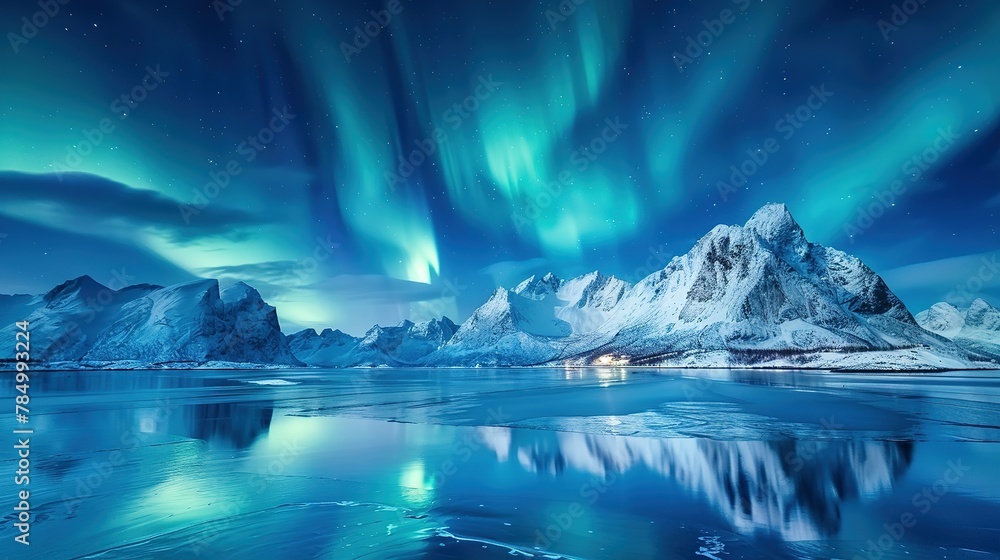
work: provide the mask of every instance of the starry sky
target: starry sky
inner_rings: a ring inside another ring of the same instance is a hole
[[[742,223],[765,202],[785,202],[812,240],[854,253],[880,273],[914,313],[942,299],[961,304],[979,296],[1000,305],[997,221],[1000,198],[1000,10],[993,2],[703,0],[343,1],[72,1],[47,7],[25,0],[0,5],[0,69],[0,253],[5,258],[0,293],[38,293],[83,273],[113,287],[140,282],[167,284],[203,277],[248,281],[276,306],[285,331],[334,326],[358,335],[372,325],[445,315],[460,322],[499,285],[508,287],[532,273],[552,271],[564,278],[596,269],[634,281],[663,266],[718,223]]]

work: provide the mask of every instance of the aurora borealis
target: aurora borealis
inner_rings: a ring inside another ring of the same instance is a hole
[[[766,201],[786,202],[811,239],[855,253],[882,275],[914,312],[945,298],[1000,252],[996,223],[1000,197],[1000,9],[989,2],[722,0],[711,1],[593,0],[326,2],[162,2],[5,2],[0,9],[0,69],[0,248],[7,264],[0,292],[40,292],[81,273],[105,283],[124,269],[133,281],[166,284],[203,275],[248,281],[277,307],[284,325],[340,328],[358,335],[371,325],[445,314],[460,321],[494,288],[546,270],[565,277],[596,269],[634,281],[639,270],[662,266],[717,223],[741,223]],[[1000,273],[975,285],[975,293],[1000,305]]]

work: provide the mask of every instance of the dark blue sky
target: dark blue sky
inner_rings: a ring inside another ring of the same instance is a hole
[[[40,292],[81,273],[110,284],[116,279],[167,284],[204,275],[250,282],[277,308],[285,326],[335,326],[357,334],[373,324],[446,314],[460,321],[499,284],[509,286],[530,273],[552,271],[564,277],[598,269],[633,281],[680,253],[717,223],[742,223],[765,201],[785,202],[811,239],[856,254],[881,273],[915,313],[939,299],[962,303],[978,295],[1000,304],[996,214],[1000,204],[1000,9],[991,2],[791,1],[552,1],[244,2],[232,7],[212,1],[147,3],[97,0],[51,5],[46,15],[35,1],[5,2],[0,8],[0,69],[0,246],[6,265],[0,292]]]

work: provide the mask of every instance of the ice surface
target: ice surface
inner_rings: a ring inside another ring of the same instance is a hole
[[[982,558],[994,551],[1000,516],[1000,487],[994,474],[1000,455],[1000,380],[972,371],[920,376],[839,375],[798,371],[644,370],[618,368],[481,370],[367,369],[261,371],[95,372],[53,374],[34,387],[33,402],[45,403],[33,444],[32,495],[36,510],[30,558],[277,558],[643,558],[734,557],[742,558],[865,557],[866,544],[906,511],[919,513],[919,526],[884,555],[883,559]],[[957,484],[926,514],[914,508],[912,497],[944,476],[950,461],[968,467]],[[0,525],[0,554],[15,555],[11,524]],[[0,491],[13,492],[13,480],[4,478]]]

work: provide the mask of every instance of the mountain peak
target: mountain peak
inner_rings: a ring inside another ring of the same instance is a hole
[[[971,304],[969,308],[970,311],[979,310],[988,310],[995,309],[994,307],[982,298],[976,298]]]
[[[981,298],[977,298],[972,303],[966,313],[966,325],[973,328],[992,330],[1000,330],[1000,311]]]
[[[766,218],[776,218],[783,219],[790,218],[791,216],[786,204],[782,203],[766,203],[757,210],[750,219],[750,221],[758,220]]]
[[[782,228],[799,227],[785,204],[781,203],[768,203],[758,209],[746,223],[745,226],[752,229],[761,228],[771,228],[780,227]]]
[[[744,227],[753,231],[770,244],[777,247],[791,248],[796,247],[805,242],[804,232],[792,216],[786,205],[782,203],[768,203],[755,212],[747,222]]]
[[[103,289],[107,288],[88,275],[83,275],[81,276],[63,283],[62,286],[67,286]]]
[[[74,293],[78,294],[83,298],[92,297],[104,290],[111,291],[110,289],[98,282],[88,275],[84,275],[79,277],[69,280],[57,286],[44,295],[44,302],[49,303],[58,298],[65,295]]]
[[[533,275],[516,286],[512,291],[516,294],[533,299],[558,290],[562,282],[557,276],[550,272],[539,278]]]
[[[952,304],[944,302],[939,302],[932,305],[930,309],[940,312],[947,312],[960,313],[960,310]]]
[[[961,330],[965,323],[965,314],[953,305],[949,303],[940,302],[933,305],[927,310],[917,314],[915,318],[920,326],[925,329],[943,336],[950,339],[955,337]]]
[[[262,299],[258,291],[244,282],[240,281],[221,291],[221,297],[224,303],[230,304],[247,299],[258,300]]]

